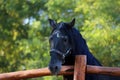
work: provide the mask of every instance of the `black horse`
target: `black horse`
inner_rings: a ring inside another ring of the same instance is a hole
[[[52,27],[52,31],[49,39],[50,45],[50,53],[51,59],[49,64],[49,68],[53,75],[54,74],[58,74],[60,70],[62,65],[74,65],[75,55],[87,55],[87,65],[93,65],[102,66],[98,60],[91,54],[86,43],[85,38],[84,40],[81,34],[80,34],[78,30],[73,27],[75,23],[75,19],[74,19],[70,22],[67,23],[63,22],[58,23],[55,21],[51,19],[49,19],[49,22]],[[100,75],[94,74],[86,74],[86,80],[120,80],[120,78],[116,77],[112,77]],[[64,80],[73,80],[73,75],[69,75],[71,76],[64,76]]]

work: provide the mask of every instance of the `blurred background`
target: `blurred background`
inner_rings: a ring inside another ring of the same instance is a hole
[[[0,73],[16,71],[21,70],[35,69],[44,67],[48,66],[49,60],[50,59],[49,52],[49,43],[48,41],[51,30],[50,26],[48,22],[48,18],[53,18],[51,19],[57,20],[57,22],[63,21],[68,22],[72,20],[74,18],[76,18],[76,22],[75,26],[81,33],[86,40],[90,50],[97,59],[105,66],[116,66],[120,67],[120,0],[0,0]],[[42,78],[26,79],[27,80],[58,80],[62,78],[60,77],[40,77]]]

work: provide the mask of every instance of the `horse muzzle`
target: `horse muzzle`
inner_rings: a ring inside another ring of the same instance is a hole
[[[61,69],[61,65],[49,65],[49,69],[53,75],[58,75]]]

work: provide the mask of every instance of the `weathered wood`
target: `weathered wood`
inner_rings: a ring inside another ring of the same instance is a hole
[[[19,79],[32,78],[44,76],[48,76],[51,75],[50,70],[49,72],[48,68],[40,68],[42,69],[37,69],[22,71],[13,72],[7,73],[1,73],[0,76],[0,80],[15,80]],[[96,74],[102,74],[116,76],[120,76],[120,68],[116,67],[105,67],[95,66],[87,65],[86,71],[87,73]],[[71,71],[70,73],[69,70],[74,70],[73,69],[73,66],[62,66],[62,67],[61,71],[59,75],[70,75],[74,73]]]
[[[22,71],[12,72],[8,73],[4,73],[0,74],[0,80],[15,80],[28,78],[32,78],[44,76],[52,75],[48,68],[40,68],[42,69],[37,69]],[[60,75],[70,75],[74,73],[72,72],[65,72],[67,71],[74,68],[72,67],[74,66],[68,66],[70,67],[66,66],[63,66],[59,74]]]
[[[85,76],[86,64],[86,56],[84,55],[80,55],[76,56],[75,60],[74,73],[74,80],[85,80]]]
[[[120,76],[120,67],[107,67],[99,66],[95,66],[87,65],[87,73],[94,74],[101,74],[113,76]]]
[[[1,73],[0,76],[0,80],[16,80],[28,78],[33,78],[38,77],[51,75],[50,70],[49,72],[48,68],[43,68],[39,69],[29,70],[24,71],[20,71],[7,73]],[[87,65],[86,72],[86,73],[97,74],[102,74],[116,76],[120,76],[120,68],[116,67],[107,67],[95,66]],[[73,70],[74,67],[72,66],[62,66],[62,68],[59,75],[70,75],[74,73],[70,70]],[[70,71],[72,72],[69,72]]]

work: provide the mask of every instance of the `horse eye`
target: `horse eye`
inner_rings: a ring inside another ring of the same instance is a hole
[[[50,37],[49,39],[50,41],[53,40],[53,37]]]

